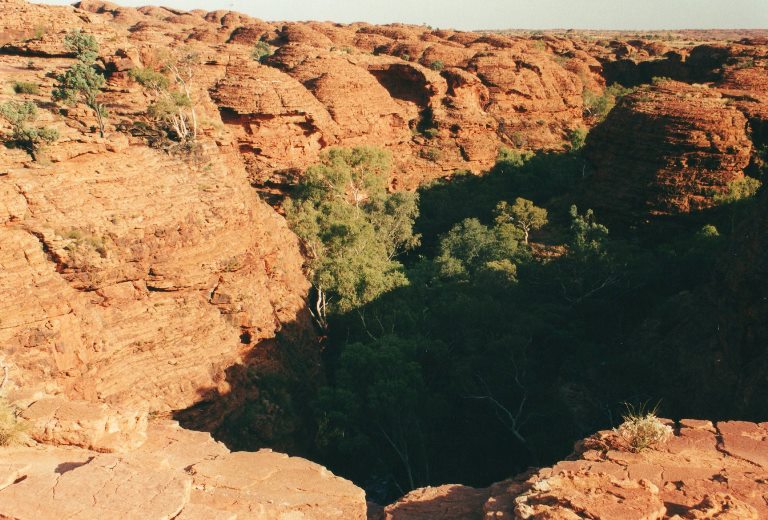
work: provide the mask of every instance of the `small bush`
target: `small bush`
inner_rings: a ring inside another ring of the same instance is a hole
[[[702,227],[697,233],[698,237],[706,239],[712,238],[716,238],[720,236],[718,229],[714,225],[708,224]]]
[[[157,91],[168,89],[170,83],[167,76],[150,68],[142,68],[134,68],[129,71],[130,78],[148,89]]]
[[[40,89],[38,85],[30,82],[16,81],[13,85],[13,89],[16,94],[28,94],[35,95],[39,94]]]
[[[36,41],[42,40],[44,36],[47,32],[47,28],[45,26],[41,25],[37,25],[34,29],[34,34],[32,39]]]
[[[614,430],[627,445],[631,451],[638,452],[651,448],[666,441],[673,435],[673,431],[671,427],[663,423],[656,415],[656,409],[648,412],[644,411],[642,407],[637,410],[628,405],[626,414],[622,417],[624,422]]]
[[[726,204],[735,202],[744,199],[753,197],[761,187],[762,183],[757,179],[747,176],[744,177],[744,178],[732,181],[728,183],[726,191],[715,195],[714,197],[714,201],[719,204]]]
[[[8,446],[19,443],[24,439],[27,425],[19,420],[18,412],[16,408],[3,397],[0,397],[0,446]]]
[[[436,138],[439,134],[439,130],[436,128],[426,128],[420,133],[426,137],[430,139]]]
[[[584,145],[588,134],[588,130],[584,128],[576,128],[569,131],[567,135],[568,141],[568,147],[569,151],[575,152],[581,149]]]
[[[262,62],[267,58],[271,56],[274,52],[271,46],[267,43],[263,41],[258,41],[251,52],[251,56],[255,61]]]
[[[525,152],[505,147],[501,147],[498,152],[497,157],[497,162],[503,162],[515,167],[521,167],[533,156],[533,152]]]
[[[443,62],[439,60],[435,60],[430,63],[429,68],[435,71],[439,71],[443,70],[445,66]]]
[[[25,149],[35,159],[40,148],[55,141],[59,138],[59,132],[54,128],[30,126],[37,119],[37,108],[35,104],[30,102],[21,103],[13,101],[9,101],[0,105],[0,118],[4,119],[12,126],[12,135],[5,141],[10,145]]]
[[[442,155],[441,151],[435,147],[430,147],[421,150],[420,155],[423,158],[432,162],[437,162],[441,159]]]

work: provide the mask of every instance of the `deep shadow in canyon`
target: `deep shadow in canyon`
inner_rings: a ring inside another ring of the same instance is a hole
[[[287,326],[273,349],[279,369],[233,367],[228,373],[229,395],[206,394],[206,402],[177,415],[186,426],[200,426],[222,402],[239,404],[212,431],[233,449],[274,448],[309,457],[366,488],[371,498],[384,504],[414,487],[456,482],[482,487],[534,466],[548,465],[569,455],[576,440],[619,423],[626,404],[658,406],[661,416],[760,420],[767,404],[759,391],[766,375],[765,330],[752,310],[764,305],[765,266],[755,259],[765,232],[765,195],[683,216],[658,218],[633,226],[597,212],[597,219],[611,230],[595,249],[578,254],[566,252],[573,235],[570,205],[579,205],[590,184],[590,164],[578,153],[544,153],[500,162],[483,176],[461,175],[420,189],[421,214],[415,226],[422,235],[422,246],[403,259],[410,285],[391,291],[362,308],[332,318],[328,336],[318,344],[304,328]],[[521,246],[514,281],[482,272],[462,279],[444,278],[439,271],[440,240],[454,225],[470,217],[490,226],[495,204],[524,196],[549,210],[550,224],[533,236],[534,253]],[[308,348],[323,354],[324,371],[305,356]]]

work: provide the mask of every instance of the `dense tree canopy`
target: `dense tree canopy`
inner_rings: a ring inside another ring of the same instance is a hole
[[[673,415],[686,405],[675,399],[675,381],[659,377],[658,353],[639,340],[647,324],[660,322],[682,297],[706,281],[732,224],[738,202],[674,224],[659,222],[640,229],[608,228],[591,209],[576,207],[586,166],[578,152],[530,155],[504,151],[496,167],[483,176],[461,175],[420,189],[418,195],[387,192],[388,155],[372,149],[334,149],[306,173],[286,207],[290,223],[305,244],[311,277],[319,293],[327,293],[326,338],[327,383],[312,401],[317,459],[365,487],[372,498],[385,501],[411,488],[457,481],[482,486],[507,477],[532,465],[545,464],[567,456],[574,440],[616,424],[625,403],[662,402],[662,413]]]
[[[328,150],[319,163],[309,168],[296,188],[294,196],[286,205],[286,214],[294,230],[302,240],[308,253],[310,275],[318,295],[314,308],[316,319],[325,327],[328,312],[347,312],[368,303],[382,294],[407,283],[398,255],[415,247],[420,239],[413,232],[413,222],[418,214],[417,197],[414,193],[401,192],[389,194],[386,188],[392,162],[387,152],[371,148],[335,149]]]

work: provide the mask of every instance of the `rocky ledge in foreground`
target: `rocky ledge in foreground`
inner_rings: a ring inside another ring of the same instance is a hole
[[[335,476],[323,467],[306,460],[266,450],[255,452],[231,452],[207,433],[189,431],[168,420],[147,420],[145,415],[128,422],[125,412],[118,414],[107,407],[94,407],[86,420],[75,417],[87,403],[76,403],[50,398],[23,411],[32,440],[29,446],[0,448],[0,519],[27,520],[95,519],[188,520],[223,520],[246,519],[275,520],[329,519],[348,520],[364,519],[366,515],[365,492],[345,480]],[[103,442],[110,432],[112,440],[123,440],[112,444]]]
[[[599,519],[603,520],[720,519],[742,520],[768,518],[768,423],[720,422],[715,425],[709,421],[683,420],[676,428],[674,437],[656,449],[635,453],[621,449],[616,434],[608,431],[599,433],[580,443],[570,460],[499,483],[482,490],[453,485],[415,490],[371,519],[391,520],[516,520],[539,519],[556,520]]]

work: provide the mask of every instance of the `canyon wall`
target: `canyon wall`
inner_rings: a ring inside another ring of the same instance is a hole
[[[121,504],[124,513],[143,507],[147,518],[364,518],[363,491],[309,462],[269,452],[232,453],[205,434],[181,430],[167,418],[174,414],[192,426],[214,430],[245,401],[260,398],[257,371],[264,370],[317,383],[321,378],[317,337],[306,304],[309,292],[299,241],[281,216],[259,196],[277,202],[305,168],[330,146],[375,145],[392,151],[396,165],[390,187],[409,190],[459,170],[484,171],[494,164],[501,149],[564,151],[571,131],[598,124],[584,109],[584,91],[603,92],[603,66],[631,56],[636,64],[663,58],[670,76],[688,81],[712,81],[708,86],[664,81],[629,95],[590,135],[585,155],[595,166],[588,197],[595,208],[635,222],[656,216],[701,211],[756,167],[755,145],[766,144],[765,48],[753,42],[678,52],[648,42],[606,43],[550,36],[531,38],[392,25],[266,22],[231,11],[182,11],[157,7],[135,9],[86,0],[73,7],[34,6],[19,0],[0,0],[0,72],[5,80],[35,83],[41,91],[19,97],[3,89],[0,100],[26,99],[39,105],[39,122],[57,129],[62,136],[35,161],[23,150],[0,147],[0,359],[3,391],[31,425],[29,446],[7,449],[0,465],[0,516],[18,518],[80,517]],[[382,514],[394,518],[470,518],[481,511],[499,518],[528,518],[558,509],[565,518],[613,513],[623,518],[667,518],[688,507],[688,519],[731,508],[753,519],[764,513],[765,424],[686,422],[665,450],[635,456],[602,445],[580,451],[575,460],[483,490],[452,488],[417,491]],[[765,406],[757,391],[766,380],[763,317],[765,213],[763,204],[710,289],[725,294],[716,311],[725,320],[714,340],[735,373],[749,365],[744,410]],[[157,65],[161,49],[195,53],[200,60],[191,85],[200,124],[197,148],[171,152],[151,147],[136,130],[151,99],[127,74],[132,68]],[[100,63],[109,78],[102,98],[110,114],[105,138],[98,137],[94,115],[84,108],[56,107],[49,102],[54,77],[75,62],[61,41],[73,27],[95,34],[101,45]],[[285,339],[305,369],[287,375]],[[260,62],[251,57],[252,47],[266,41],[275,53]],[[675,72],[678,62],[702,72],[698,77]],[[604,489],[605,501],[596,501],[589,490]],[[717,369],[718,356],[700,358]],[[46,496],[32,505],[32,493]]]

